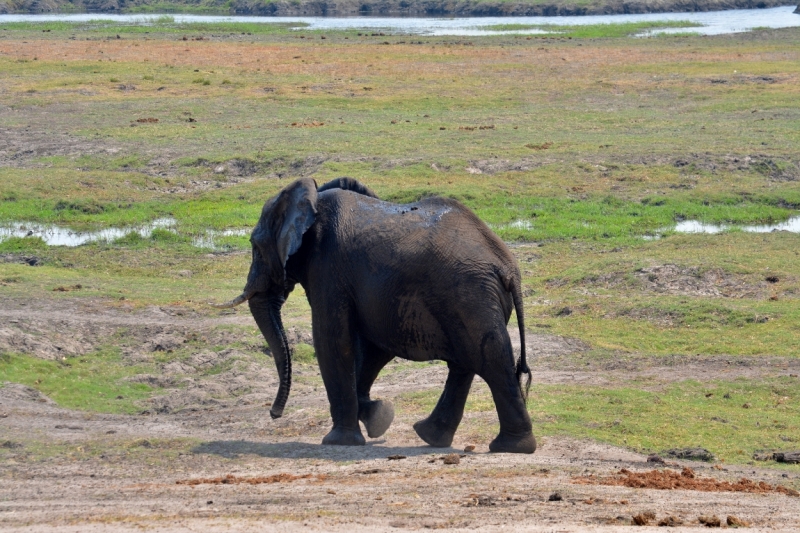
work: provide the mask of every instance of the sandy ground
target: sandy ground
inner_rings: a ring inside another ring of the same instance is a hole
[[[397,531],[440,528],[456,531],[615,531],[630,528],[633,516],[651,512],[656,516],[645,530],[672,515],[685,524],[676,529],[701,528],[698,517],[716,515],[724,525],[729,514],[750,523],[758,530],[800,531],[800,498],[785,495],[650,489],[576,484],[579,476],[610,476],[624,467],[633,472],[692,466],[697,476],[732,481],[745,477],[775,485],[798,476],[756,466],[727,466],[693,462],[648,463],[646,457],[620,448],[566,438],[541,438],[535,455],[488,454],[488,444],[466,430],[458,432],[452,449],[431,449],[417,438],[411,426],[416,419],[400,410],[387,434],[363,447],[324,447],[319,444],[330,425],[324,391],[314,365],[299,365],[286,417],[273,422],[264,406],[277,388],[273,367],[238,362],[222,373],[204,377],[195,373],[213,353],[200,351],[152,378],[173,392],[138,415],[93,414],[63,409],[37,391],[15,383],[0,388],[0,443],[11,449],[0,466],[0,528],[4,531],[51,531],[68,532],[146,530],[157,531]],[[127,309],[92,300],[20,301],[7,299],[0,311],[0,341],[45,359],[69,350],[84,351],[123,329],[131,335],[123,353],[134,362],[153,355],[160,345],[197,335],[213,336],[221,326],[253,324],[246,312],[214,317],[193,316],[190,311],[170,308]],[[730,379],[797,371],[798,361],[772,360],[758,366],[733,358],[661,361],[658,367],[643,358],[594,363],[574,362],[586,346],[578,340],[543,334],[529,334],[535,383],[609,384],[635,380],[647,388],[700,375]],[[442,387],[446,370],[444,366],[394,363],[375,385],[374,396],[391,399],[405,392]],[[28,447],[49,445],[95,453],[60,453],[30,461]],[[260,477],[262,482],[180,484],[176,482],[229,476],[245,480]],[[483,413],[466,413],[464,427],[497,422]],[[252,385],[245,394],[234,394],[240,381]],[[444,455],[455,453],[459,464],[445,464]],[[561,494],[561,501],[549,501],[553,492]],[[305,333],[293,332],[301,342]],[[465,453],[468,443],[477,447]]]

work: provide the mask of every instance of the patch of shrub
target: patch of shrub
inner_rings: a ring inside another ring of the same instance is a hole
[[[72,201],[60,200],[55,204],[54,209],[56,211],[76,211],[85,214],[100,214],[106,211],[106,207],[94,200],[86,200]]]
[[[134,246],[142,244],[144,242],[144,238],[138,233],[134,231],[131,231],[124,236],[114,240],[114,244],[124,246]]]
[[[316,358],[315,352],[313,347],[307,344],[303,343],[298,343],[294,348],[293,356],[293,360],[297,362],[302,363],[310,364],[315,362]]]
[[[0,242],[0,252],[8,252],[12,253],[19,252],[37,251],[47,249],[47,244],[41,237],[35,236],[30,236],[26,237],[10,237]]]
[[[189,238],[162,228],[157,228],[152,231],[150,238],[154,242],[171,244],[186,243],[190,242]]]

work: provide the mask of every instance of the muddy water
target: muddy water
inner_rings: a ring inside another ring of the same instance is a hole
[[[416,17],[400,18],[347,17],[341,18],[311,17],[287,17],[170,15],[176,23],[215,22],[241,22],[284,23],[299,22],[309,25],[304,29],[315,30],[359,29],[378,29],[392,32],[431,35],[464,35],[475,36],[508,33],[536,33],[541,31],[534,29],[518,32],[499,32],[486,30],[481,27],[499,24],[519,24],[538,25],[542,24],[579,25],[652,21],[688,21],[702,25],[702,27],[664,30],[670,32],[690,32],[711,35],[745,32],[759,27],[780,28],[800,26],[800,15],[793,13],[795,6],[783,6],[778,8],[692,13],[666,13],[587,16],[533,17],[420,18]],[[23,21],[86,21],[99,19],[131,23],[148,23],[160,15],[72,14],[49,14],[45,15],[0,15],[0,23]]]
[[[92,231],[77,231],[72,229],[51,224],[45,224],[22,222],[12,222],[0,226],[0,241],[13,237],[40,237],[48,246],[62,246],[75,247],[91,242],[103,241],[110,242],[135,232],[143,238],[149,238],[155,229],[163,229],[179,235],[175,219],[169,218],[160,218],[143,225],[126,227],[115,227]],[[233,236],[243,236],[248,234],[249,230],[242,229],[214,230],[207,229],[199,233],[192,234],[192,244],[197,247],[214,249],[218,248],[217,241],[218,237]]]

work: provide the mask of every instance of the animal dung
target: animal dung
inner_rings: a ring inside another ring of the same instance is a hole
[[[721,527],[721,522],[720,518],[715,515],[709,516],[702,516],[698,517],[698,522],[703,525],[707,527]]]
[[[727,525],[731,527],[748,527],[751,525],[750,522],[745,521],[733,515],[728,515],[726,519]]]
[[[632,524],[639,526],[645,526],[649,524],[653,520],[655,520],[656,516],[654,512],[649,511],[632,516]]]
[[[458,454],[446,454],[442,459],[444,464],[449,465],[455,465],[460,464],[460,458]]]
[[[685,523],[681,519],[672,515],[670,515],[658,521],[658,526],[663,527],[677,527]]]

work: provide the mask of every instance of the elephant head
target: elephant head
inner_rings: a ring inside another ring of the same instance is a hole
[[[291,353],[281,319],[280,310],[293,286],[286,276],[286,264],[290,256],[296,253],[301,246],[304,234],[314,223],[316,218],[317,188],[314,179],[299,179],[264,204],[260,218],[251,235],[252,260],[246,284],[242,294],[229,302],[214,307],[229,308],[248,301],[251,312],[274,357],[280,380],[279,390],[270,411],[272,418],[279,418],[282,414],[291,388]]]

